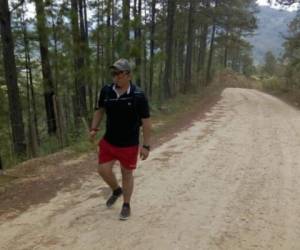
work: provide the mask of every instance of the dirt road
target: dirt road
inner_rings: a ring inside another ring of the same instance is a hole
[[[300,112],[275,98],[254,90],[230,89],[224,91],[221,99],[204,120],[195,122],[193,126],[153,151],[149,160],[141,163],[136,173],[136,186],[132,204],[133,214],[129,221],[121,222],[118,218],[121,200],[111,209],[106,209],[104,205],[109,191],[95,173],[84,184],[81,189],[70,192],[61,192],[48,203],[32,207],[17,218],[0,222],[0,249],[16,250],[21,249],[123,249],[224,249],[228,250],[239,249],[300,249]]]

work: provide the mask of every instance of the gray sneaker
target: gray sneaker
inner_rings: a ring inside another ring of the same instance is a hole
[[[123,206],[121,211],[120,214],[119,219],[122,220],[126,220],[130,217],[131,211],[130,207],[126,206]]]
[[[112,194],[109,198],[106,203],[107,208],[111,208],[117,200],[122,194],[123,192],[121,191],[118,195]]]

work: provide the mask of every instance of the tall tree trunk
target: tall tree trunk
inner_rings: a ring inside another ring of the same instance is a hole
[[[147,61],[148,63],[147,57],[148,59],[148,51],[147,44],[146,31],[145,29],[143,33],[142,30],[142,22],[140,23],[141,35],[141,50],[142,48],[141,63],[142,67],[141,72],[142,82],[147,96],[149,95],[149,91],[148,74]],[[144,21],[145,25],[147,24],[147,20],[148,16],[146,7],[144,9],[144,15],[140,14],[140,18],[142,21],[142,16],[144,16]],[[146,6],[146,2],[145,0],[144,1],[144,6]],[[140,10],[142,11],[141,5],[143,4],[141,2]]]
[[[152,0],[151,9],[151,19],[150,38],[150,67],[149,86],[149,92],[150,98],[152,97],[153,87],[154,69],[154,58],[155,40],[155,32],[156,20],[155,22],[156,16],[156,0]]]
[[[233,55],[232,64],[232,69],[237,72],[240,72],[240,62],[241,64],[240,57],[240,48],[238,45],[235,49],[234,47]]]
[[[189,16],[188,20],[188,24],[187,43],[186,64],[185,65],[185,79],[183,92],[186,93],[190,87],[191,86],[192,70],[192,55],[194,40],[194,16],[195,6],[195,2],[194,0],[190,0]]]
[[[28,68],[29,62],[28,63],[28,58],[26,55],[26,71],[27,69],[26,76],[26,85],[27,105],[27,113],[28,137],[28,155],[31,156],[35,157],[37,155],[38,145],[36,130],[34,120],[32,116],[33,111],[32,109],[30,93],[31,93],[30,88],[30,80]]]
[[[38,146],[39,145],[41,144],[40,139],[38,127],[37,111],[36,104],[35,92],[34,90],[33,83],[32,70],[30,65],[29,68],[29,79],[31,100],[33,113],[34,127],[36,131],[35,130],[35,134],[37,139]],[[28,54],[28,64],[31,65],[31,61],[29,53]]]
[[[122,7],[123,15],[123,29],[122,27],[123,35],[123,48],[121,52],[121,57],[127,58],[129,57],[130,47],[130,0],[123,0],[123,9]]]
[[[134,29],[135,41],[136,50],[135,59],[136,73],[135,71],[136,77],[136,84],[139,86],[141,86],[141,65],[142,59],[141,59],[143,51],[142,52],[141,29],[141,0],[134,0],[134,8],[133,12],[135,25]]]
[[[87,64],[88,58],[87,60],[88,54],[88,39],[87,37],[88,33],[85,21],[84,12],[84,0],[78,0],[79,13],[79,17],[80,39],[80,54],[81,68],[79,72],[80,72],[80,87],[79,93],[80,101],[80,105],[82,109],[82,113],[81,116],[83,117],[87,117],[87,109],[86,92],[89,75],[87,69],[88,69]]]
[[[185,49],[184,34],[182,38],[181,36],[178,40],[177,38],[177,70],[176,68],[177,74],[177,78],[179,85],[180,91],[183,91],[184,79],[184,63],[183,65],[184,59],[184,53]]]
[[[225,39],[224,52],[224,63],[223,61],[224,68],[227,68],[228,54],[228,30],[226,29]]]
[[[6,0],[0,0],[0,26],[2,46],[3,62],[4,66],[5,80],[7,87],[9,103],[9,107],[10,119],[12,131],[12,137],[14,152],[18,155],[22,155],[26,153],[25,134],[23,120],[22,108],[20,98],[19,90],[17,82],[17,73],[15,60],[14,49],[14,45],[12,33],[11,28],[11,14],[9,10],[8,1]]]
[[[224,59],[223,64],[224,68],[227,68],[228,54],[228,47],[225,43],[224,50]]]
[[[164,93],[164,97],[169,99],[172,95],[171,83],[172,79],[171,80],[172,73],[173,53],[173,36],[174,30],[173,32],[174,24],[174,19],[176,7],[176,0],[168,0],[167,9],[167,21],[166,42],[166,47],[165,52],[166,56],[165,65],[165,70],[163,86]]]
[[[159,85],[158,86],[158,103],[160,108],[162,103],[163,97],[163,88],[164,82],[163,84],[164,71],[163,73],[164,68],[163,66],[164,62],[160,62],[158,81]]]
[[[201,26],[200,45],[198,57],[198,62],[197,73],[198,71],[200,78],[201,76],[201,80],[204,78],[203,75],[205,67],[207,51],[208,24],[209,23],[205,22]],[[204,4],[206,9],[208,9],[210,6],[210,0],[203,0],[203,4]],[[205,12],[205,9],[204,10]]]
[[[206,78],[206,86],[211,80],[211,70],[213,57],[214,47],[214,43],[215,37],[216,25],[214,21],[212,28],[212,31],[210,45],[209,55],[207,67]]]
[[[172,80],[173,84],[172,88],[176,94],[179,85],[179,90],[181,86],[180,87],[179,73],[178,75],[179,71],[178,67],[179,69],[180,65],[179,67],[178,55],[179,57],[178,49],[179,39],[175,39],[174,41],[173,48],[173,55],[174,53],[173,60],[173,73]],[[182,61],[179,63],[182,64]]]
[[[205,66],[206,56],[207,42],[208,30],[208,26],[207,24],[203,24],[201,27],[200,42],[199,52],[198,57],[198,61],[197,66],[198,64],[197,71],[198,73],[202,72],[204,70]]]
[[[111,59],[113,63],[115,60],[114,43],[115,45],[115,0],[111,0],[111,6],[112,20],[111,37]]]
[[[27,28],[26,22],[24,16],[25,11],[23,7],[21,18],[24,44],[25,57],[26,77],[26,88],[27,100],[28,134],[28,147],[29,155],[32,156],[36,156],[37,154],[38,147],[39,143],[39,135],[37,125],[37,117],[35,103],[35,99],[33,87],[33,83],[31,63],[29,43],[28,41]]]
[[[143,46],[142,46],[143,51],[142,70],[141,68],[142,74],[142,81],[145,91],[145,92],[148,97],[149,91],[149,85],[147,79],[147,61],[148,53],[147,46],[144,38],[143,41]]]
[[[81,39],[78,21],[78,4],[77,0],[71,0],[71,6],[72,10],[71,15],[72,33],[73,43],[73,52],[74,70],[74,74],[75,96],[73,96],[74,113],[75,123],[78,127],[78,122],[80,121],[80,117],[85,117],[87,108],[86,107],[86,94],[84,80],[83,76],[84,66],[84,59],[83,48],[81,44]]]
[[[100,15],[100,9],[103,13],[103,5],[101,5],[102,7],[102,9],[100,8],[100,0],[98,0],[97,3],[97,20],[96,39],[96,64],[94,65],[94,69],[96,81],[96,84],[94,93],[94,104],[96,104],[98,90],[100,89],[100,76],[101,74],[103,79],[103,68],[101,67],[102,63],[100,65],[100,26],[100,22],[102,23],[103,22],[103,18],[100,17],[103,17],[102,12]],[[103,2],[101,3],[103,4]]]
[[[84,20],[84,34],[85,54],[85,65],[86,71],[85,71],[87,87],[88,87],[89,105],[89,113],[91,113],[92,112],[94,108],[93,97],[92,89],[93,85],[93,78],[91,77],[90,66],[90,56],[89,37],[88,26],[87,7],[87,1],[85,0],[83,0]]]
[[[77,120],[79,120],[80,116],[80,106],[78,92],[79,81],[78,76],[79,76],[78,72],[79,66],[79,60],[78,56],[80,48],[79,46],[80,42],[79,30],[78,23],[78,9],[77,0],[71,0],[71,20],[72,30],[73,50],[73,55],[74,75],[74,81],[75,93],[72,97],[72,101],[74,114],[74,119],[75,127],[78,123]]]
[[[106,81],[108,82],[110,79],[109,70],[108,70],[109,68],[112,64],[111,52],[112,48],[111,41],[111,27],[112,29],[111,20],[111,0],[109,0],[107,1],[106,14],[107,15],[106,22],[106,44],[105,48],[106,62],[106,70],[105,68],[106,76]]]
[[[1,155],[0,156],[0,175],[4,174],[3,173],[3,167]]]
[[[52,75],[51,68],[49,60],[48,45],[48,37],[46,27],[46,20],[45,15],[44,4],[43,0],[35,0],[36,11],[37,17],[37,26],[39,39],[40,49],[42,68],[43,81],[46,112],[47,118],[48,132],[51,136],[56,133],[56,124],[54,110],[53,95],[55,95]]]
[[[54,44],[54,57],[53,61],[54,71],[54,90],[56,94],[58,90],[58,83],[59,79],[58,73],[59,75],[58,64],[58,44],[57,31],[56,29],[57,23],[55,23],[54,15],[53,14],[53,10],[51,10],[52,27],[53,39],[52,37]]]
[[[207,68],[206,77],[206,85],[210,82],[212,77],[211,74],[212,63],[214,50],[214,45],[216,29],[216,13],[214,13],[213,16],[213,20],[212,29],[210,45],[209,55]],[[214,9],[216,10],[218,6],[220,0],[215,0],[215,5]],[[207,3],[209,4],[209,0]]]
[[[84,20],[84,24],[85,30],[84,28],[85,34],[85,38],[87,46],[87,49],[89,49],[89,44],[88,37],[89,37],[88,33],[89,35],[88,30],[88,21],[87,17],[88,19],[87,14],[87,5],[86,0],[83,0],[83,4]]]

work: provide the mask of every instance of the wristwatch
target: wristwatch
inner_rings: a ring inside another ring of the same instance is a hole
[[[148,150],[149,152],[151,147],[149,146],[151,145],[143,145],[142,147]]]

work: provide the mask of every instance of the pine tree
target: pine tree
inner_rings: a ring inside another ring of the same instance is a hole
[[[54,98],[55,94],[53,81],[52,70],[50,63],[49,57],[48,40],[46,24],[45,9],[43,0],[35,0],[36,12],[37,22],[37,26],[39,39],[42,68],[43,81],[44,91],[45,104],[47,117],[48,132],[50,135],[56,133],[56,120],[54,110]]]
[[[14,152],[18,155],[24,155],[26,151],[25,135],[23,119],[23,113],[21,104],[20,95],[18,84],[18,79],[15,59],[14,48],[14,43],[11,28],[11,15],[12,11],[9,10],[8,0],[0,0],[0,26],[2,46],[3,63],[4,65],[5,80],[7,88],[9,101],[9,108],[11,127],[12,133],[12,137]]]
[[[172,78],[171,78],[173,71],[172,65],[173,63],[173,41],[174,29],[173,31],[174,25],[174,17],[176,9],[176,1],[174,0],[168,0],[167,5],[167,16],[166,33],[165,52],[166,56],[165,65],[165,71],[163,85],[163,93],[165,98],[170,98],[172,95],[172,90],[171,86]]]

